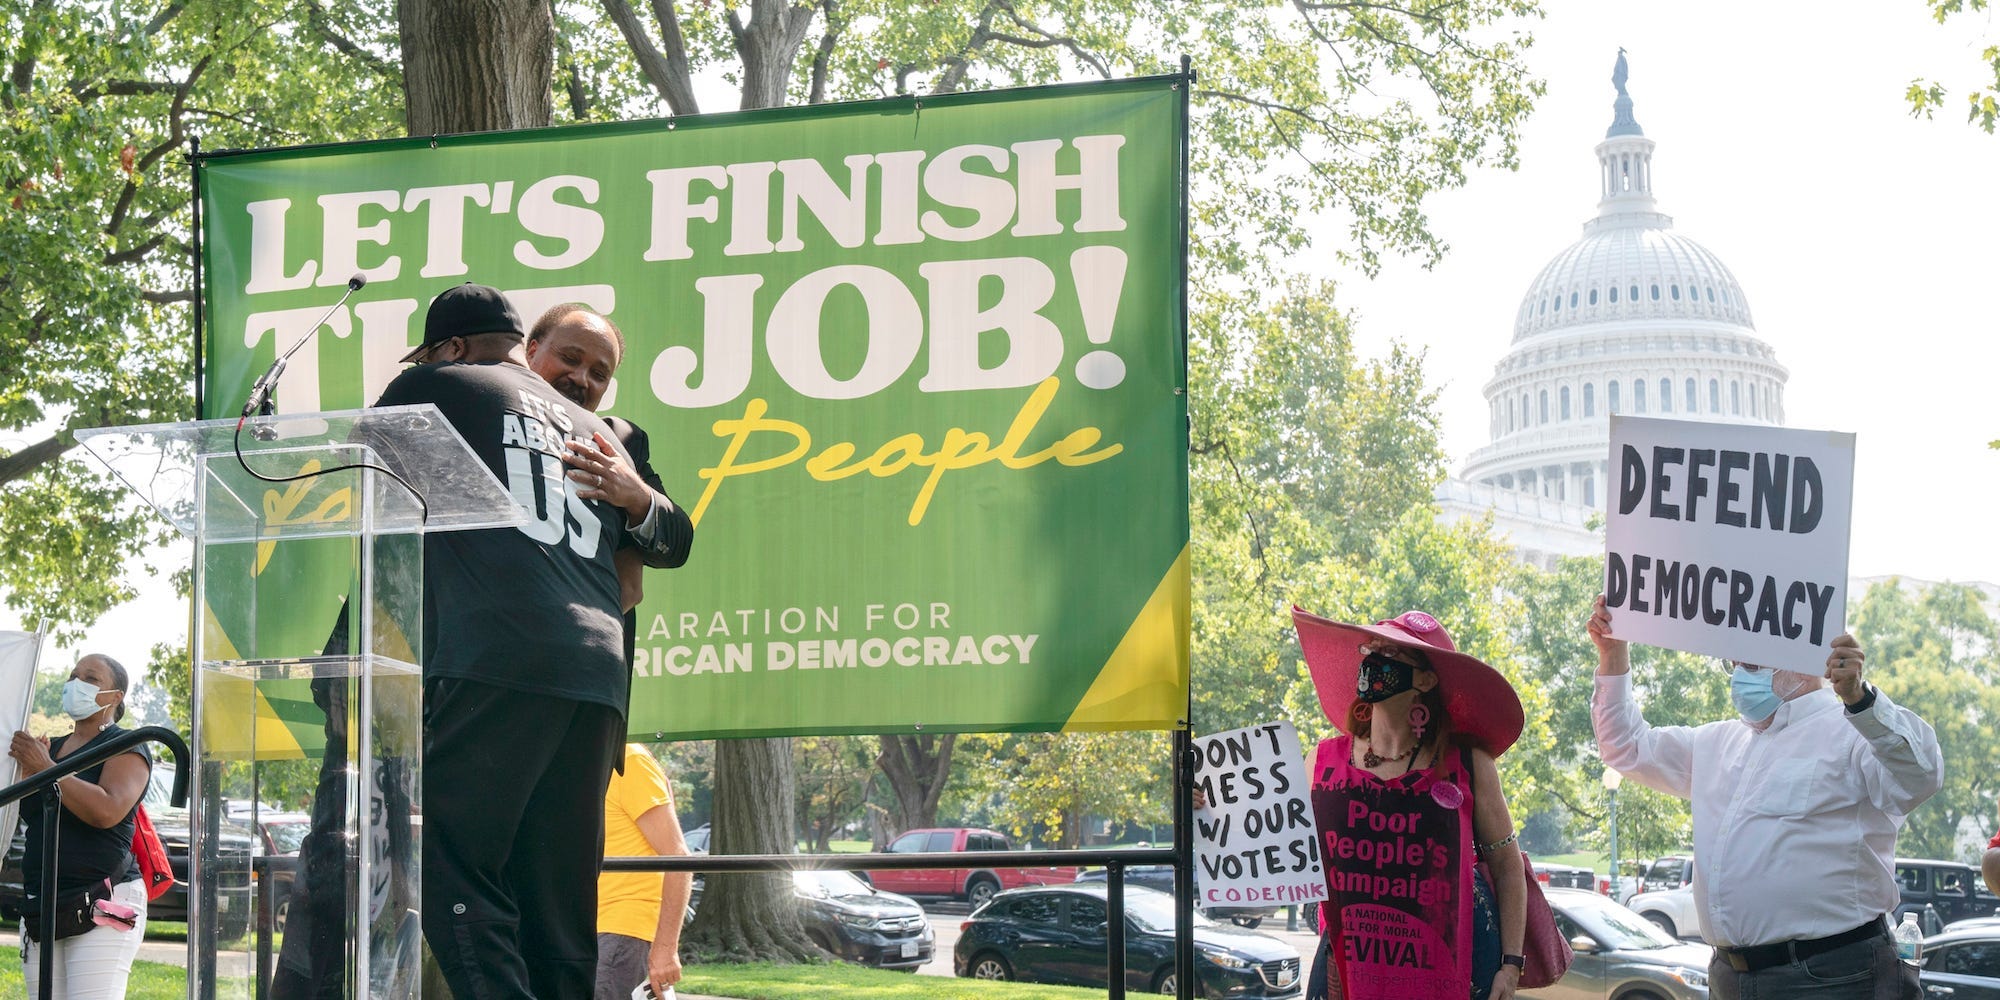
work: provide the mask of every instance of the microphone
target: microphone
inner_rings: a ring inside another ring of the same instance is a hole
[[[368,283],[365,274],[356,271],[346,282],[347,290],[335,304],[297,341],[274,362],[253,384],[240,416],[246,418],[252,415],[271,415],[274,411],[273,394],[291,356],[310,340],[335,312],[342,307],[349,297]]]

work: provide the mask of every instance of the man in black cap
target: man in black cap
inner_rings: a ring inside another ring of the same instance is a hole
[[[433,403],[519,503],[527,519],[520,527],[430,534],[425,545],[423,930],[457,1000],[578,997],[591,993],[595,962],[595,890],[606,782],[622,748],[628,677],[622,650],[619,589],[612,558],[622,536],[654,515],[652,498],[599,418],[559,393],[527,367],[522,320],[497,289],[467,283],[438,295],[427,313],[424,342],[406,360],[424,361],[391,382],[377,405]]]

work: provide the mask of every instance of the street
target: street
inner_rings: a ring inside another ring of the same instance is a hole
[[[936,948],[932,961],[919,968],[919,974],[945,976],[953,976],[953,951],[959,936],[961,924],[967,919],[968,906],[961,902],[930,901],[923,903],[925,913],[936,935]],[[1302,970],[1308,968],[1317,939],[1302,920],[1297,931],[1287,931],[1282,911],[1278,916],[1263,922],[1255,931],[1290,943],[1301,954]]]

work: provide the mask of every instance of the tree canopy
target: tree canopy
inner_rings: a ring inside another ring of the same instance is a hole
[[[1966,103],[1966,121],[1991,134],[2000,126],[2000,42],[1988,42],[1978,53],[1978,68],[1974,83],[1959,90]],[[1954,89],[1937,80],[1920,77],[1911,81],[1905,94],[1913,115],[1929,118],[1947,105]],[[1963,20],[1989,9],[1990,0],[1923,0],[1930,16],[1940,25]],[[2000,441],[1995,441],[1992,446],[2000,449]]]

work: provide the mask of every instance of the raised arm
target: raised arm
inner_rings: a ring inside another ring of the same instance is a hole
[[[1629,643],[1613,636],[1610,614],[1600,594],[1586,628],[1599,654],[1591,717],[1602,763],[1645,786],[1683,798],[1691,796],[1694,730],[1686,727],[1652,727],[1645,721],[1630,689]]]
[[[1940,746],[1933,728],[1916,714],[1893,703],[1888,696],[1863,679],[1866,655],[1852,635],[1844,634],[1832,640],[1825,676],[1846,707],[1846,718],[1864,738],[1871,753],[1854,761],[1873,802],[1882,808],[1906,815],[1934,795],[1943,785],[1943,764]]]

